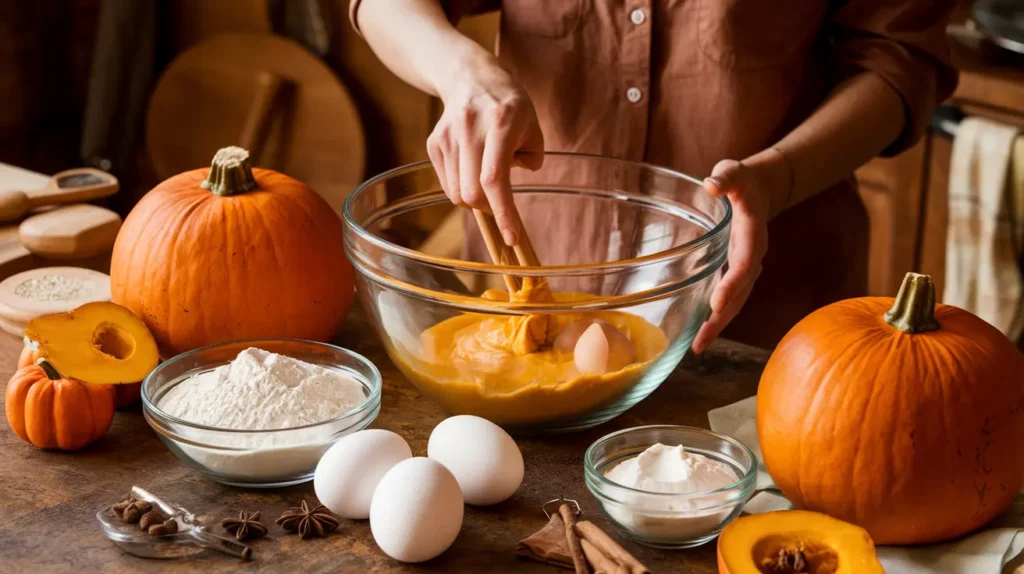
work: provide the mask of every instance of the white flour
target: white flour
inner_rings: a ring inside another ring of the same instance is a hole
[[[252,430],[284,429],[323,422],[356,408],[366,400],[362,384],[346,374],[256,348],[250,348],[241,352],[231,363],[186,379],[168,391],[159,402],[159,408],[166,413],[192,423],[225,429]],[[186,454],[213,471],[238,480],[269,479],[311,471],[323,453],[337,437],[338,428],[319,428],[241,435],[212,431],[195,430],[181,431],[187,440],[236,450],[216,450],[182,444],[178,445]]]
[[[190,422],[207,426],[244,430],[263,430],[288,428],[321,422],[355,408],[365,400],[361,383],[339,372],[256,348],[250,348],[243,351],[229,364],[185,380],[167,392],[160,402],[160,408],[167,413]]]

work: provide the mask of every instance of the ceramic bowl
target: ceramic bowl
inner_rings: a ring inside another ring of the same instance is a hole
[[[728,201],[708,195],[698,180],[674,171],[645,164],[593,156],[549,153],[537,172],[514,168],[511,177],[515,200],[543,267],[498,266],[490,263],[486,250],[467,250],[464,258],[447,258],[403,246],[395,241],[410,221],[436,220],[450,205],[429,162],[395,169],[365,182],[350,195],[344,207],[346,251],[356,271],[356,286],[360,301],[393,361],[421,392],[451,414],[477,414],[517,433],[572,431],[600,424],[636,405],[658,387],[681,360],[710,311],[709,300],[726,260],[731,214]],[[517,390],[489,388],[483,368],[465,367],[449,380],[424,379],[420,365],[439,361],[424,351],[423,331],[442,321],[469,312],[498,318],[531,315],[597,314],[604,312],[623,313],[642,318],[665,334],[662,350],[624,377],[593,382],[586,392],[568,393],[562,379],[532,381]],[[592,298],[572,303],[500,303],[479,298],[486,289],[504,288],[503,276],[546,278],[554,291],[582,293]],[[464,231],[471,240],[478,235],[475,224],[469,222]]]
[[[376,418],[380,409],[382,381],[379,371],[369,360],[351,351],[329,344],[302,340],[270,339],[231,342],[202,348],[179,355],[159,365],[142,383],[142,398],[145,418],[167,447],[180,459],[215,480],[230,485],[248,487],[278,487],[298,484],[311,480],[320,457],[336,441],[346,435],[365,428]],[[206,372],[229,363],[242,351],[254,347],[338,371],[353,378],[361,384],[365,399],[358,407],[322,422],[299,427],[262,430],[239,430],[198,425],[167,414],[159,408],[160,401],[167,391],[189,377]]]
[[[756,486],[757,460],[751,450],[734,438],[702,428],[667,425],[653,425],[625,429],[606,435],[592,444],[585,454],[584,467],[586,484],[606,515],[621,535],[645,545],[660,548],[685,548],[703,544],[715,538],[728,523],[738,516]],[[620,463],[636,456],[657,442],[670,447],[680,445],[688,452],[702,455],[729,465],[740,479],[735,483],[710,491],[681,494],[673,494],[644,491],[617,484],[606,477],[607,472]]]

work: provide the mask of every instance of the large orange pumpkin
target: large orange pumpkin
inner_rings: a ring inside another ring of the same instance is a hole
[[[1007,508],[1024,484],[1024,357],[996,328],[970,313],[951,306],[936,304],[932,280],[925,275],[908,274],[896,299],[871,297],[847,300],[824,307],[799,322],[778,345],[764,370],[757,396],[757,430],[767,469],[783,493],[799,508],[822,512],[865,528],[878,544],[930,543],[954,538],[980,527]]]
[[[84,383],[71,378],[63,378],[44,359],[38,365],[34,364],[18,369],[8,383],[5,395],[5,408],[7,419],[13,431],[22,439],[40,448],[48,449],[77,450],[95,441],[107,431],[113,419],[114,411],[114,392],[110,385]]]
[[[202,346],[238,339],[287,337],[327,341],[342,324],[354,297],[352,271],[344,254],[341,221],[329,205],[308,186],[285,175],[266,169],[251,169],[247,151],[232,146],[216,153],[211,168],[189,171],[166,180],[143,197],[124,222],[114,246],[111,267],[112,300],[128,308],[146,322],[165,357]]]

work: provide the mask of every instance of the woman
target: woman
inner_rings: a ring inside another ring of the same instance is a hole
[[[800,317],[829,302],[865,293],[867,266],[867,217],[850,174],[874,155],[893,155],[913,144],[923,132],[934,106],[952,92],[958,76],[948,63],[945,27],[953,2],[936,0],[797,0],[780,4],[755,0],[441,0],[351,0],[351,20],[385,64],[401,78],[444,101],[444,113],[427,142],[428,155],[451,202],[492,211],[509,246],[519,241],[508,175],[514,162],[536,169],[543,150],[583,152],[649,162],[692,174],[710,174],[703,184],[710,193],[728,197],[734,207],[727,272],[711,297],[712,313],[692,345],[699,354],[730,323],[726,336],[770,348]],[[502,9],[497,56],[460,34],[452,24],[465,14]],[[538,241],[534,242],[578,248],[578,241]],[[569,224],[580,214],[554,214]]]

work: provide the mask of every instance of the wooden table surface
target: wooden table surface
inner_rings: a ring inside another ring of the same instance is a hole
[[[525,459],[525,483],[510,500],[490,508],[467,507],[462,531],[452,547],[437,559],[418,565],[402,565],[377,550],[367,521],[343,521],[338,532],[324,539],[301,540],[271,524],[285,508],[314,497],[312,483],[276,490],[244,489],[224,486],[204,477],[177,460],[148,427],[138,406],[118,412],[109,432],[93,445],[77,453],[43,452],[21,441],[5,423],[0,424],[0,572],[297,572],[360,572],[553,573],[566,571],[514,556],[517,542],[547,523],[540,506],[546,501],[562,496],[579,501],[586,517],[614,534],[584,483],[582,458],[587,447],[604,434],[623,428],[646,424],[667,423],[707,427],[706,411],[752,395],[768,353],[725,341],[716,343],[701,359],[688,358],[652,396],[616,419],[597,428],[573,434],[518,440]],[[212,552],[188,560],[166,561],[140,559],[125,553],[105,539],[95,518],[96,510],[124,498],[132,485],[139,485],[172,502],[178,503],[214,523],[243,509],[260,511],[271,529],[269,537],[253,542],[254,561],[246,563]],[[355,313],[336,342],[371,358],[385,378],[381,415],[372,426],[397,432],[408,440],[415,456],[425,456],[430,430],[446,415],[417,393],[391,363],[360,313]],[[716,573],[714,543],[683,551],[661,551],[621,542],[655,573]],[[0,375],[6,379],[14,371],[21,341],[0,333]]]

